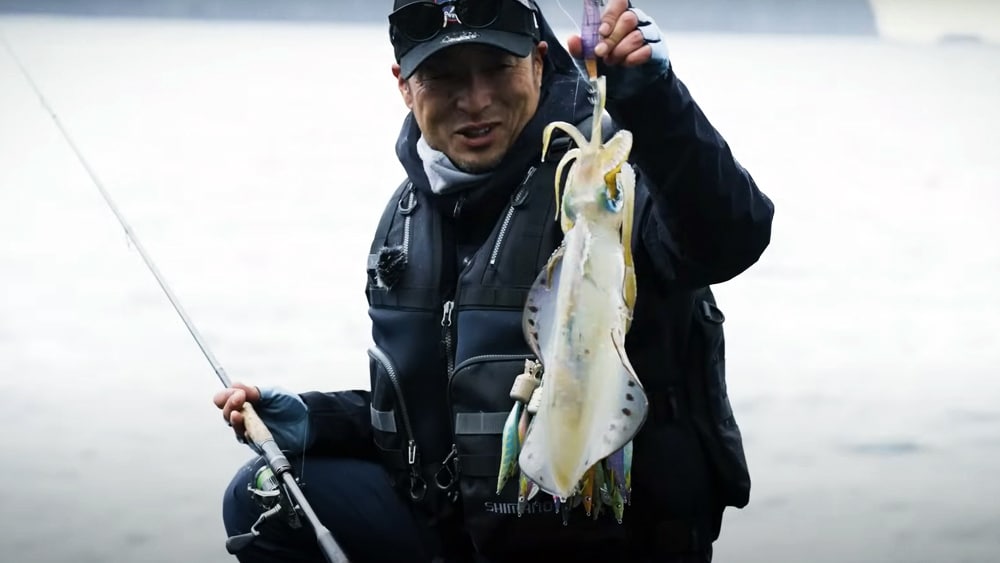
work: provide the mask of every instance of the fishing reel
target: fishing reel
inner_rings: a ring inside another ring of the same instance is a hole
[[[280,482],[269,466],[265,465],[257,470],[247,487],[247,491],[255,503],[262,511],[256,522],[251,526],[250,532],[227,538],[226,545],[227,552],[234,555],[249,546],[261,534],[260,528],[265,522],[283,519],[293,529],[302,528],[302,523],[296,507],[291,501],[291,497],[286,485]]]
[[[297,511],[290,501],[290,494],[284,484],[280,483],[269,466],[265,465],[256,471],[252,481],[247,486],[247,490],[257,505],[265,512],[280,507],[284,512],[288,520],[288,524],[293,528],[300,528],[302,524]]]

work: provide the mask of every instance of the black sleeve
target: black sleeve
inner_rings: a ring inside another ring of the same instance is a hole
[[[310,410],[310,425],[314,438],[308,454],[325,454],[366,459],[373,459],[375,455],[370,414],[370,392],[362,390],[351,390],[334,392],[308,392],[299,394]]]
[[[635,218],[641,242],[645,247],[661,281],[691,288],[723,282],[737,275],[757,261],[770,241],[773,204],[758,188],[748,172],[736,161],[727,143],[707,119],[671,66],[669,70],[641,92],[627,100],[608,100],[607,108],[620,126],[631,131],[634,139],[632,158],[649,193],[650,205],[637,208]]]

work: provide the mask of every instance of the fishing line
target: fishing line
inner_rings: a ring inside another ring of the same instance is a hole
[[[569,12],[565,8],[562,4],[560,0],[555,0],[557,5],[560,9],[570,21],[574,29],[579,29],[579,27]]]
[[[22,74],[38,98],[42,106],[51,117],[65,140],[119,222],[131,244],[135,247],[185,325],[202,352],[225,387],[231,387],[230,380],[224,369],[207,346],[201,335],[165,281],[163,277],[151,259],[112,199],[94,170],[86,159],[33,78],[14,50],[4,34],[0,31],[0,40]]]
[[[1,31],[0,40],[45,109],[52,118],[55,124],[124,230],[128,239],[135,247],[220,380],[227,389],[232,386],[229,378],[180,304],[109,194],[32,77]],[[330,532],[321,522],[291,473],[292,465],[277,445],[266,425],[261,421],[252,404],[246,403],[243,408],[247,436],[260,448],[268,467],[273,471],[275,478],[281,482],[293,505],[292,511],[298,510],[311,523],[319,548],[329,563],[347,563],[348,559]],[[280,515],[281,510],[269,510],[262,514],[250,532],[228,538],[226,548],[232,555],[245,548],[261,533],[255,528],[265,520]]]
[[[571,15],[562,4],[560,0],[555,0],[558,7],[572,24],[573,29],[580,29]],[[580,81],[578,78],[575,82],[575,86],[573,100],[572,115],[576,115],[580,85]]]

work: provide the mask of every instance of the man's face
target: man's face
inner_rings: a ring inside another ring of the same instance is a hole
[[[520,58],[499,49],[481,45],[460,45],[445,49],[422,63],[408,80],[401,78],[398,65],[393,66],[404,101],[413,114],[428,145],[446,154],[455,165],[468,172],[482,172],[494,168],[502,159],[538,108],[544,56],[548,46],[542,41],[528,57]]]

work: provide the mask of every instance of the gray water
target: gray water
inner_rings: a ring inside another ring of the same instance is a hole
[[[678,72],[777,207],[772,245],[757,266],[716,290],[727,318],[729,388],[745,435],[754,481],[751,505],[726,516],[717,562],[987,562],[1000,560],[1000,300],[995,289],[1000,278],[1000,49],[967,44],[919,45],[858,38],[674,34],[669,42]],[[403,174],[391,150],[404,110],[394,86],[382,27],[2,18],[0,26],[232,378],[305,390],[366,386],[369,336],[363,291],[367,247],[382,205]],[[226,562],[219,510],[222,488],[250,451],[235,442],[209,398],[221,385],[8,54],[0,52],[0,464],[6,478],[0,489],[0,560],[14,562]]]

